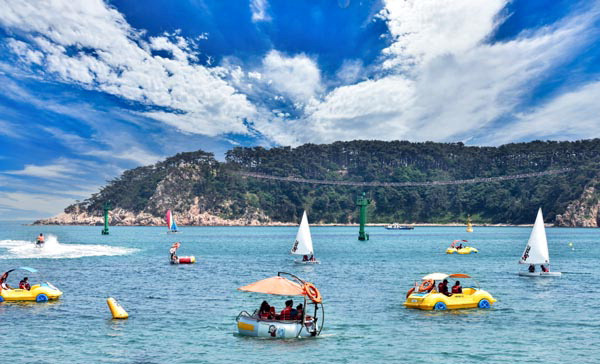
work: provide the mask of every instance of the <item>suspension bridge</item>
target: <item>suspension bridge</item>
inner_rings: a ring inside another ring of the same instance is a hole
[[[537,172],[527,173],[490,177],[484,177],[468,179],[440,181],[435,181],[413,182],[408,181],[404,182],[379,182],[375,181],[367,182],[354,181],[332,180],[326,180],[310,179],[290,176],[286,177],[276,176],[261,173],[242,171],[233,172],[244,177],[287,182],[298,183],[329,185],[356,186],[363,187],[425,187],[451,185],[483,183],[496,182],[537,177],[543,176],[556,175],[572,171],[574,169],[568,168],[564,168]]]

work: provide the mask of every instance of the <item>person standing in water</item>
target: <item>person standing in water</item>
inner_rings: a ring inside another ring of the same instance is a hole
[[[36,245],[38,247],[40,247],[44,245],[45,241],[43,233],[40,233],[38,237],[37,236]]]

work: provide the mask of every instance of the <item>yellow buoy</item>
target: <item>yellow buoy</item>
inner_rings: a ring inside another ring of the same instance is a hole
[[[128,318],[128,314],[124,309],[114,298],[110,297],[107,299],[107,303],[111,312],[113,319],[126,319]]]

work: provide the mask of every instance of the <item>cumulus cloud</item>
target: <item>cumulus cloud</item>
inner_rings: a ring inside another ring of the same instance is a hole
[[[288,56],[272,49],[263,59],[262,72],[262,80],[270,85],[272,89],[279,92],[296,101],[305,103],[316,97],[318,93],[322,91],[321,78],[320,70],[314,60],[304,54],[299,54],[292,56]]]
[[[63,81],[75,83],[88,88],[103,91],[141,104],[173,111],[173,120],[165,120],[162,113],[150,112],[146,114],[176,126],[182,123],[176,119],[195,120],[192,132],[208,135],[217,135],[221,133],[245,133],[244,119],[251,117],[256,113],[254,106],[242,95],[221,78],[222,69],[208,68],[194,62],[197,56],[193,46],[188,40],[176,35],[165,35],[145,40],[142,32],[131,27],[120,13],[100,0],[78,1],[60,1],[36,0],[26,2],[0,1],[3,10],[0,14],[0,25],[10,30],[24,35],[28,43],[13,39],[9,41],[10,48],[23,62],[40,65],[48,72]]]
[[[557,67],[567,61],[591,40],[586,32],[598,14],[596,10],[573,16],[555,25],[524,33],[512,40],[493,43],[485,42],[495,30],[507,1],[498,0],[477,2],[467,1],[446,1],[443,7],[437,0],[389,1],[380,15],[385,18],[394,41],[384,52],[380,76],[367,80],[333,89],[320,100],[309,105],[302,123],[295,123],[285,129],[272,128],[267,131],[272,139],[284,141],[295,140],[299,142],[327,142],[359,138],[449,141],[477,138],[487,126],[502,117],[511,117],[538,82]],[[294,138],[279,133],[294,133]]]
[[[528,118],[519,113],[534,87],[549,74],[593,40],[588,33],[591,24],[598,19],[598,7],[592,6],[553,25],[525,31],[511,40],[491,42],[490,38],[504,19],[504,10],[509,0],[429,0],[383,1],[384,8],[377,16],[387,24],[390,42],[375,64],[365,65],[356,60],[348,60],[332,77],[323,76],[314,55],[286,54],[274,49],[265,54],[260,64],[251,69],[240,63],[224,63],[218,67],[206,67],[198,64],[199,52],[196,43],[175,33],[149,37],[128,24],[122,14],[102,1],[33,0],[29,2],[1,1],[0,25],[18,35],[8,41],[9,48],[21,62],[50,73],[60,80],[107,93],[147,106],[138,114],[172,126],[183,132],[213,136],[233,133],[264,137],[273,143],[294,144],[363,138],[450,141],[461,140],[490,141],[485,136],[490,126],[500,119],[536,124],[531,118],[542,114],[534,110]],[[269,21],[267,0],[251,0],[252,21]],[[365,80],[365,70],[368,66],[370,78]],[[152,158],[141,155],[139,161]],[[562,104],[557,94],[556,106]]]

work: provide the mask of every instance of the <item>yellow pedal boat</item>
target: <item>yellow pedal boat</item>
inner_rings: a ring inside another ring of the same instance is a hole
[[[453,253],[461,254],[465,254],[478,253],[478,249],[477,249],[473,247],[467,246],[460,249],[451,247],[447,248],[446,253],[449,254],[455,254]]]
[[[33,285],[28,289],[13,288],[7,289],[0,289],[0,302],[7,301],[27,301],[46,302],[50,300],[56,300],[64,293],[47,281],[42,283]],[[8,274],[17,269],[12,269],[3,274],[1,279],[4,283],[8,277]],[[38,272],[35,269],[27,267],[20,267],[19,270],[25,270],[34,273]]]
[[[412,288],[408,291],[404,305],[409,308],[414,308],[424,310],[442,310],[472,308],[489,308],[497,301],[491,294],[484,290],[480,289],[478,283],[468,275],[464,274],[453,274],[449,275],[444,273],[432,273],[422,278],[422,283]],[[436,281],[441,282],[449,278],[456,279],[472,279],[472,285],[461,289],[462,293],[454,293],[448,296],[437,291]]]
[[[478,253],[478,250],[476,248],[468,246],[463,247],[462,242],[466,243],[469,241],[465,240],[454,240],[450,246],[446,250],[446,254],[455,254],[453,253],[461,254],[465,254]]]

